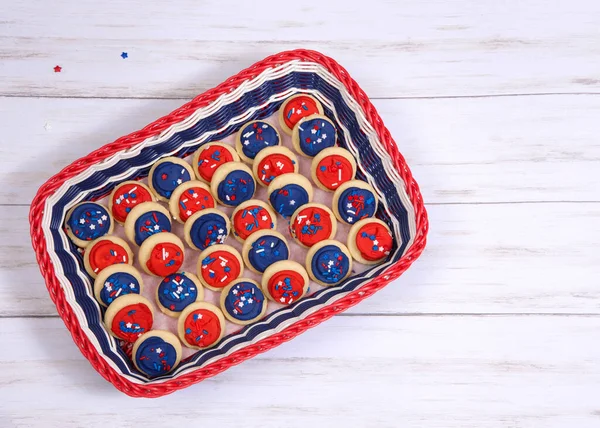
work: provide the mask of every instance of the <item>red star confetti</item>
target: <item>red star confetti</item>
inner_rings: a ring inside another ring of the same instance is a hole
[[[54,68],[54,72],[57,73],[61,72],[62,68],[61,66],[57,65]]]

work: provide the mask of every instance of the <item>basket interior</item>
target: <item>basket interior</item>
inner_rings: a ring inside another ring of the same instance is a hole
[[[57,276],[65,292],[66,299],[73,309],[82,327],[104,359],[123,376],[136,383],[159,383],[204,366],[286,327],[357,289],[374,277],[385,274],[384,270],[400,258],[411,244],[415,234],[415,221],[414,210],[405,190],[405,186],[373,129],[364,116],[356,101],[350,97],[344,86],[321,66],[315,63],[292,61],[283,65],[266,70],[254,79],[243,84],[235,90],[218,98],[207,107],[199,109],[183,121],[129,149],[90,167],[78,175],[68,180],[47,200],[42,225]],[[166,156],[188,156],[204,143],[222,139],[238,131],[245,122],[270,116],[278,110],[284,99],[298,92],[310,93],[323,103],[326,115],[336,122],[340,144],[355,155],[359,169],[357,176],[366,180],[376,189],[381,201],[377,215],[389,225],[395,236],[396,245],[386,262],[350,278],[339,285],[320,290],[290,306],[273,312],[265,318],[223,339],[217,347],[199,352],[188,358],[172,373],[150,380],[138,372],[119,346],[117,340],[109,335],[102,324],[102,312],[93,295],[93,281],[84,270],[81,255],[63,231],[64,217],[69,208],[83,200],[97,200],[109,194],[116,185],[123,181],[147,176],[152,163]]]

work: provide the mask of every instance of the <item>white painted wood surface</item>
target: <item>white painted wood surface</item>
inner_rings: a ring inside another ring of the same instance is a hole
[[[600,426],[600,252],[600,125],[600,3],[592,0],[402,1],[294,3],[213,1],[132,2],[30,1],[0,3],[0,344],[0,427],[157,426],[213,426],[440,427],[583,428]],[[318,49],[336,58],[357,79],[374,101],[421,185],[431,219],[430,243],[422,257],[402,278],[354,308],[282,346],[189,389],[158,400],[127,399],[102,379],[79,353],[48,298],[29,243],[27,206],[41,183],[70,162],[178,107],[181,103],[270,53],[297,47]],[[56,64],[63,67],[61,74],[51,71]]]

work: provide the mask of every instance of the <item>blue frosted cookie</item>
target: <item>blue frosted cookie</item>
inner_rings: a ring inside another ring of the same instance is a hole
[[[149,237],[158,233],[167,232],[171,232],[172,225],[170,218],[170,214],[168,210],[160,204],[156,202],[144,202],[134,207],[126,218],[124,226],[125,233],[129,241],[139,246]]]
[[[114,226],[114,222],[108,210],[103,206],[94,202],[82,202],[70,209],[66,216],[66,222],[65,226],[67,234],[74,244],[80,247],[85,247],[92,241],[105,235],[112,233]]]
[[[271,125],[264,121],[256,120],[244,124],[237,135],[236,145],[236,149],[242,160],[249,163],[252,163],[257,154],[262,150],[268,147],[277,146],[281,144],[281,138],[279,132]]]
[[[250,324],[264,316],[267,309],[267,301],[257,282],[246,278],[241,278],[224,288],[221,294],[220,301],[221,310],[227,319],[235,324],[244,325]]]
[[[334,123],[324,115],[313,115],[301,120],[295,126],[292,133],[292,142],[295,149],[299,154],[308,157],[313,157],[320,153],[324,149],[332,147],[336,145],[336,129]]]
[[[141,275],[137,269],[130,265],[126,264],[115,264],[107,267],[100,272],[96,278],[94,284],[94,294],[97,300],[102,306],[107,307],[117,299],[128,294],[140,294],[143,288],[143,281]]]
[[[313,190],[312,185],[308,179],[300,174],[291,173],[276,177],[269,185],[267,190],[269,201],[274,210],[285,218],[290,218],[299,207],[312,201],[313,195]]]
[[[227,162],[219,167],[213,175],[211,183],[211,190],[213,195],[220,204],[227,206],[235,207],[253,198],[256,188],[256,184],[252,172],[248,166],[241,162]]]
[[[156,292],[156,301],[160,310],[167,315],[173,317],[178,317],[185,308],[198,300],[202,300],[204,296],[204,291],[198,279],[195,275],[188,272],[178,272],[165,276],[158,286]]]
[[[318,243],[311,247],[306,256],[306,265],[307,271],[312,280],[323,286],[331,286],[340,283],[350,275],[352,268],[352,259],[351,254],[345,245],[335,240],[326,240]]]
[[[221,211],[214,208],[210,208],[199,211],[192,215],[184,224],[184,238],[190,247],[201,251],[215,244],[223,244],[229,234],[231,228],[229,218]]]
[[[359,180],[351,180],[341,185],[334,193],[332,200],[332,209],[337,218],[342,222],[351,225],[362,219],[373,217],[377,210],[377,197],[373,188],[366,182]]]
[[[151,378],[157,377],[169,373],[181,362],[182,350],[181,344],[177,336],[170,332],[161,330],[151,330],[141,336],[135,341],[132,352],[132,357],[135,367],[145,375]]]
[[[280,233],[273,230],[259,230],[246,239],[242,248],[242,256],[249,269],[257,273],[262,273],[272,264],[289,258],[290,251],[285,237]]]
[[[185,182],[192,180],[194,176],[194,172],[192,168],[188,163],[181,159],[176,157],[166,157],[156,162],[150,170],[148,177],[148,182],[149,186],[156,195],[159,200],[168,201],[176,187]]]

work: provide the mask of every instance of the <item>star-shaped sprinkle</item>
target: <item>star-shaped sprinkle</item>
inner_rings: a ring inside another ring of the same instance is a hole
[[[61,66],[57,65],[54,68],[54,72],[57,73],[61,72],[62,68]]]
[[[124,59],[128,58],[128,53],[126,52],[122,52],[120,56]]]
[[[101,219],[105,221],[107,220],[107,216],[106,215],[102,215]]]
[[[95,225],[93,224],[92,224],[88,227],[92,230],[96,229],[95,228]]]
[[[289,204],[293,206],[297,203],[296,202],[295,200],[290,200]]]
[[[162,351],[162,349],[160,348],[156,348],[156,353],[161,353]]]
[[[126,325],[127,328],[131,328],[132,327],[132,323],[130,322],[129,321]]]

